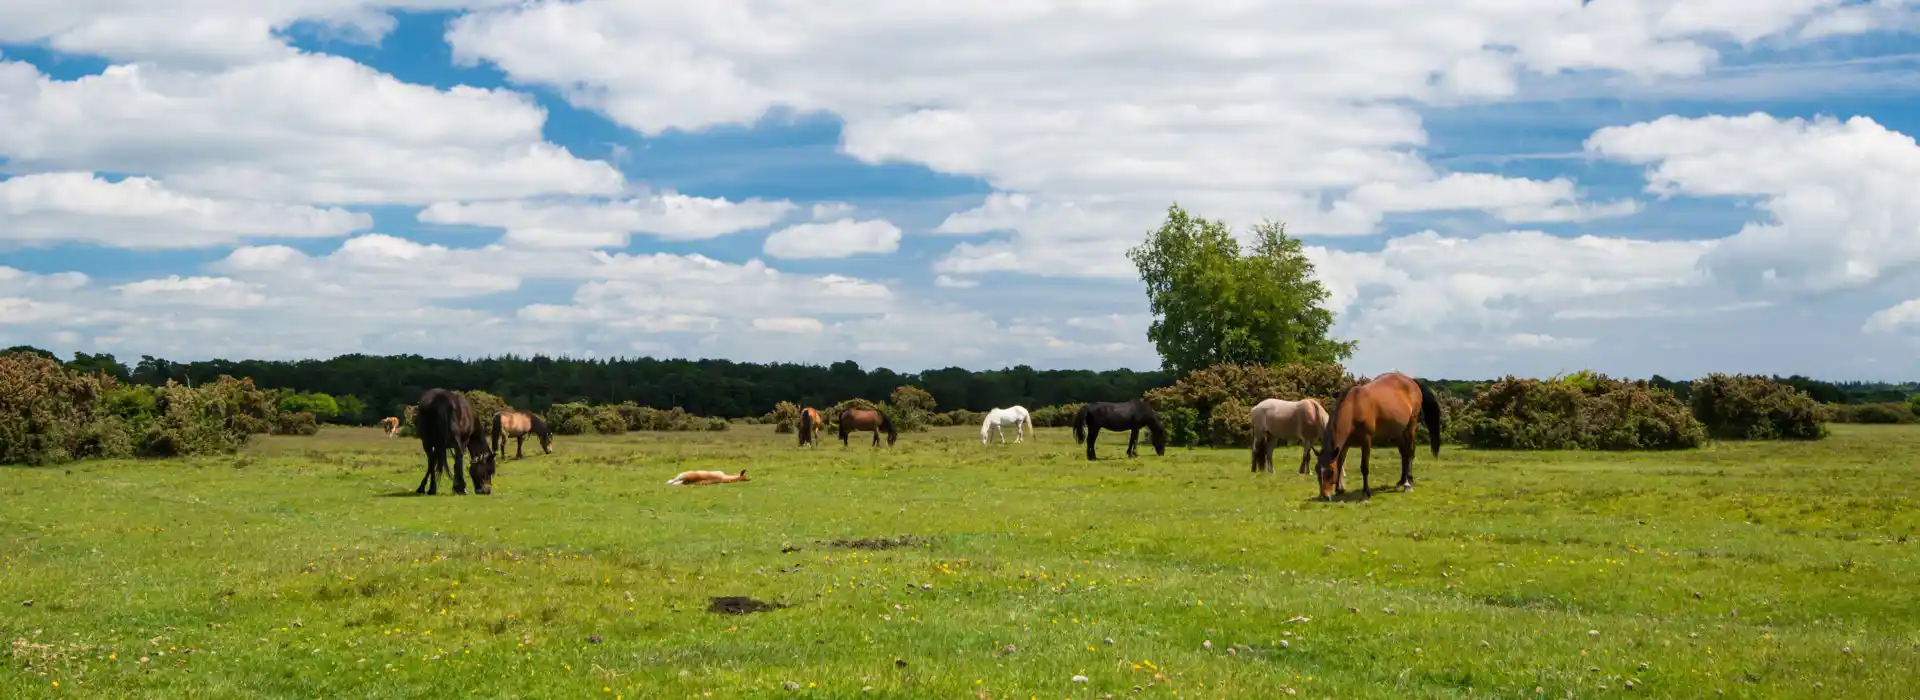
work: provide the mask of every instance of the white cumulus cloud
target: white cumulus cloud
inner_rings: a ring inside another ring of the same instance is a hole
[[[762,252],[772,257],[784,259],[833,259],[865,254],[882,254],[897,251],[903,233],[896,225],[884,220],[838,219],[830,222],[797,224],[777,231],[767,237]]]

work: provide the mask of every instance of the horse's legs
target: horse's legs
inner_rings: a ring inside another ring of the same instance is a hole
[[[1253,445],[1251,451],[1251,472],[1256,473],[1261,472],[1262,438],[1258,436],[1253,438]]]
[[[1100,430],[1098,426],[1089,423],[1086,430],[1086,452],[1088,461],[1096,461],[1095,442]]]
[[[427,467],[426,472],[416,490],[416,494],[423,494],[428,493],[428,489],[429,483],[435,474],[435,457],[433,448],[422,448],[426,455]]]
[[[457,443],[454,448],[454,453],[451,471],[455,495],[466,495],[466,480],[464,470],[464,459],[466,455],[465,445]]]
[[[1415,441],[1414,430],[1410,428],[1407,435],[1400,445],[1400,452],[1402,464],[1401,477],[1397,485],[1402,492],[1410,491],[1413,486],[1413,478],[1411,472],[1411,464],[1417,451]]]
[[[1302,451],[1302,457],[1298,473],[1301,474],[1306,474],[1313,453],[1311,446],[1307,441],[1303,440]]]
[[[1346,490],[1344,486],[1344,465],[1351,448],[1342,445],[1338,450],[1337,456],[1334,462],[1334,468],[1336,480],[1335,489],[1336,495],[1344,494]]]
[[[1131,430],[1127,452],[1127,457],[1137,457],[1137,444],[1140,428],[1136,427]]]
[[[1369,499],[1371,495],[1369,477],[1370,444],[1364,444],[1361,446],[1362,458],[1363,494]]]

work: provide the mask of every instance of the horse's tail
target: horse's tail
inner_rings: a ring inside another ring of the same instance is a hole
[[[811,413],[807,410],[803,408],[800,412],[798,420],[799,425],[797,432],[798,445],[803,446],[808,443],[812,429],[812,424]]]
[[[1023,407],[1022,421],[1024,424],[1025,430],[1028,435],[1034,435],[1034,429],[1031,411],[1026,411]]]
[[[1085,426],[1088,420],[1090,411],[1090,405],[1083,404],[1076,412],[1072,419],[1072,430],[1076,445],[1085,442]]]
[[[1441,407],[1436,397],[1426,383],[1415,380],[1416,385],[1420,388],[1422,402],[1422,418],[1429,435],[1432,455],[1437,457],[1440,450],[1442,440],[1441,429]]]
[[[489,448],[494,451],[503,451],[505,434],[503,426],[504,422],[502,413],[495,413],[492,418],[492,433],[489,438]]]

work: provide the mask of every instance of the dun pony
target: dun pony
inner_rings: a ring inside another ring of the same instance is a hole
[[[750,481],[746,474],[746,470],[742,469],[737,475],[729,475],[721,471],[688,471],[680,473],[674,478],[665,483],[669,485],[704,485]]]
[[[1084,442],[1088,461],[1096,460],[1095,441],[1101,429],[1131,431],[1127,452],[1127,457],[1137,457],[1137,441],[1140,429],[1144,427],[1149,428],[1156,455],[1165,456],[1166,429],[1149,403],[1143,399],[1138,398],[1124,403],[1095,402],[1082,406],[1073,418],[1072,429],[1076,443]]]
[[[1360,446],[1363,493],[1370,498],[1369,467],[1370,449],[1376,439],[1399,447],[1402,465],[1398,487],[1403,491],[1410,491],[1414,482],[1410,467],[1415,454],[1417,429],[1422,422],[1428,430],[1433,455],[1437,457],[1441,442],[1441,409],[1438,401],[1426,385],[1398,372],[1390,372],[1376,377],[1368,383],[1351,387],[1340,396],[1331,414],[1329,427],[1323,431],[1317,466],[1321,500],[1330,500],[1332,495],[1344,492],[1344,465],[1348,448]]]
[[[553,432],[539,415],[523,411],[509,411],[496,414],[492,422],[492,436],[490,444],[496,454],[504,452],[505,443],[508,437],[514,438],[516,451],[515,459],[523,458],[522,447],[526,435],[532,434],[537,437],[543,454],[552,454]]]
[[[1273,451],[1278,443],[1298,439],[1303,449],[1298,474],[1306,474],[1309,462],[1329,420],[1329,414],[1317,400],[1308,398],[1295,402],[1269,397],[1251,408],[1252,472],[1273,472]]]
[[[879,446],[881,430],[886,432],[888,446],[894,445],[897,437],[897,432],[891,419],[883,412],[877,410],[859,409],[850,407],[843,410],[837,418],[839,435],[844,447],[848,445],[848,435],[855,430],[874,430],[873,446]]]
[[[391,416],[382,419],[380,424],[386,433],[387,437],[394,438],[399,436],[400,426],[400,418]]]
[[[427,456],[427,472],[415,493],[437,495],[438,474],[451,471],[455,495],[466,494],[466,479],[462,471],[463,456],[468,459],[467,469],[471,474],[476,494],[491,495],[495,469],[494,454],[490,448],[485,424],[478,421],[466,398],[455,392],[436,388],[425,392],[419,402],[415,425]],[[450,470],[446,453],[450,448],[455,453]]]

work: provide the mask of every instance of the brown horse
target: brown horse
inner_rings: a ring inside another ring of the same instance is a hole
[[[400,418],[391,416],[383,419],[380,423],[381,427],[385,430],[387,437],[392,438],[398,437],[400,428]]]
[[[1314,449],[1329,420],[1327,411],[1313,398],[1291,401],[1268,397],[1250,410],[1252,446],[1252,472],[1273,472],[1273,451],[1278,443],[1298,439],[1303,449],[1298,474],[1305,474]]]
[[[552,454],[551,446],[553,434],[541,417],[534,413],[522,411],[509,411],[496,414],[493,419],[493,433],[490,445],[495,453],[503,453],[506,440],[510,437],[514,439],[516,450],[515,459],[523,458],[522,447],[526,435],[532,434],[537,437],[543,454]]]
[[[798,445],[803,446],[817,446],[818,433],[823,432],[825,424],[818,411],[812,408],[804,408],[800,411],[798,431]]]
[[[842,410],[837,419],[839,435],[843,442],[843,447],[848,446],[848,433],[858,430],[874,430],[873,446],[878,447],[880,439],[880,431],[885,430],[887,437],[887,445],[893,446],[897,437],[897,433],[891,420],[883,413],[876,410],[849,408]]]
[[[1413,485],[1411,465],[1416,449],[1416,432],[1420,422],[1428,429],[1433,455],[1437,457],[1441,441],[1441,408],[1438,401],[1426,385],[1397,372],[1387,372],[1366,383],[1349,388],[1338,398],[1327,429],[1323,431],[1316,469],[1320,487],[1320,500],[1330,500],[1335,493],[1344,493],[1344,463],[1348,449],[1356,445],[1361,449],[1363,492],[1370,499],[1371,492],[1368,480],[1370,449],[1376,439],[1399,447],[1402,465],[1401,477],[1397,485],[1402,491],[1410,491]]]

